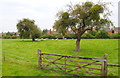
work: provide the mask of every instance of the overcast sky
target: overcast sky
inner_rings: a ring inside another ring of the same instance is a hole
[[[20,20],[24,18],[27,18],[35,20],[35,24],[42,29],[51,29],[53,25],[56,18],[55,16],[57,12],[61,10],[67,6],[65,5],[71,3],[69,2],[76,3],[83,1],[81,0],[0,0],[0,33],[1,31],[4,32],[8,32],[6,31],[14,32],[12,31],[16,32],[17,30],[16,25],[18,22],[18,20]],[[111,8],[109,9],[113,11],[111,19],[116,27],[117,25],[118,27],[118,0],[108,0],[106,1],[112,2],[113,6],[109,7]],[[99,0],[90,0],[88,1],[96,2]],[[85,1],[87,0],[82,0]],[[105,1],[107,0],[102,0]]]

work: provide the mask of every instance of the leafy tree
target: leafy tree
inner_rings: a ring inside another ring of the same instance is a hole
[[[48,31],[49,30],[45,29],[42,31],[42,35],[49,33],[48,32]]]
[[[35,38],[38,38],[41,34],[41,30],[35,25],[35,21],[34,20],[26,19],[22,19],[24,20],[20,20],[17,25],[18,32],[20,33],[20,37],[23,38],[32,38],[32,41],[35,41]]]
[[[8,32],[7,31],[6,36],[13,36],[15,34]]]
[[[59,20],[57,20],[55,21],[53,28],[57,30],[58,32],[62,34],[63,38],[63,40],[66,33],[66,30],[68,30],[67,25],[68,25],[68,18],[69,18],[69,14],[67,12],[61,12],[61,13],[60,12],[58,16],[59,16]],[[60,15],[60,16],[59,16]]]
[[[110,11],[108,10],[107,5],[106,3],[102,3],[100,2],[96,4],[95,4],[92,2],[86,2],[81,4],[77,4],[73,5],[73,4],[68,5],[68,7],[67,11],[61,14],[60,16],[62,16],[61,18],[63,19],[62,22],[65,23],[65,26],[63,25],[60,26],[64,27],[62,26],[66,27],[66,29],[71,28],[72,30],[75,34],[77,38],[76,45],[76,49],[74,50],[79,51],[80,51],[80,44],[81,38],[84,33],[89,30],[90,31],[92,31],[93,27],[95,28],[95,27],[99,29],[103,29],[113,25],[111,21],[110,21],[108,16],[110,15]],[[61,20],[59,17],[58,19]]]

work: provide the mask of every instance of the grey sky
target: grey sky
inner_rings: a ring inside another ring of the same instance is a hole
[[[18,20],[20,20],[24,18],[34,19],[36,24],[37,25],[42,29],[51,29],[54,22],[56,18],[55,16],[57,12],[63,9],[64,7],[65,9],[66,4],[69,4],[70,2],[77,3],[83,1],[81,0],[0,0],[0,33],[1,31],[5,32],[10,31],[10,32],[15,31],[17,31],[16,25],[18,22]],[[118,0],[107,0],[108,2],[112,2],[113,6],[109,7],[111,8],[109,9],[113,11],[112,16],[113,17],[110,17],[113,22],[115,26],[118,26]],[[91,1],[96,2],[99,0],[88,0]],[[87,0],[82,0],[85,1]],[[106,0],[102,0],[104,1]]]

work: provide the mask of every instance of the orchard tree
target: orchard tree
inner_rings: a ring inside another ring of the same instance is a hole
[[[67,25],[68,27],[68,22],[69,14],[66,12],[59,12],[57,16],[59,16],[59,20],[56,20],[53,26],[53,28],[57,30],[58,32],[62,34],[64,40],[64,37],[68,29]]]
[[[108,28],[113,25],[111,21],[109,20],[109,16],[111,12],[109,10],[107,6],[110,3],[104,3],[100,2],[96,4],[95,4],[92,2],[84,2],[86,3],[81,3],[73,5],[74,4],[67,5],[68,7],[67,11],[61,14],[62,17],[60,18],[64,20],[61,21],[66,24],[66,26],[62,25],[60,25],[67,28],[65,29],[71,28],[71,29],[75,34],[77,38],[76,45],[76,49],[74,50],[79,51],[80,51],[80,46],[81,36],[87,31],[92,31],[93,28],[101,29]],[[60,20],[59,16],[58,19],[59,20]]]
[[[32,41],[35,41],[35,38],[39,38],[40,35],[41,37],[41,31],[37,26],[36,24],[35,26],[35,21],[34,20],[26,19],[22,19],[24,20],[20,20],[17,25],[18,32],[20,33],[20,37],[23,38],[32,38]]]

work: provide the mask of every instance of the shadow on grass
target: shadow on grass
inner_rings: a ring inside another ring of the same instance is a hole
[[[38,40],[34,41],[30,40],[20,40],[16,42],[37,42],[46,41],[44,40]]]

